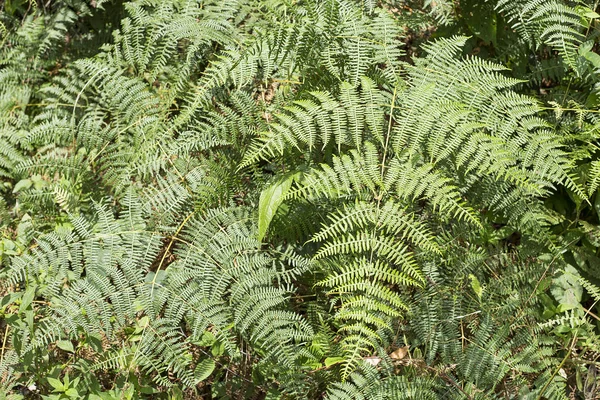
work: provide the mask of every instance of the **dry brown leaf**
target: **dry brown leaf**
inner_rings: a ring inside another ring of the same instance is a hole
[[[409,346],[405,346],[400,348],[389,354],[389,357],[394,360],[400,360],[406,357],[407,353],[408,355]]]
[[[376,356],[371,356],[369,357],[364,357],[363,360],[369,364],[373,366],[377,366],[381,361],[381,358]]]

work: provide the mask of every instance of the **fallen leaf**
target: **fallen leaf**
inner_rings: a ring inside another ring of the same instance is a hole
[[[373,366],[377,366],[381,361],[381,358],[376,356],[371,356],[369,357],[364,357],[363,360],[369,364]]]
[[[389,354],[389,357],[395,360],[400,360],[404,358],[405,358],[408,353],[409,346],[405,346],[400,348]]]

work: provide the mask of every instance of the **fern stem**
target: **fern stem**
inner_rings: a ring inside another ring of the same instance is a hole
[[[577,334],[575,334],[572,341],[567,353],[559,365],[550,377],[544,386],[541,390],[537,398],[537,400],[541,400],[544,392],[549,386],[554,378],[562,368],[565,363],[571,354],[577,340]]]
[[[0,364],[3,362],[7,339],[8,335],[9,325],[7,324],[5,328],[5,330],[3,340],[2,349],[0,357]]]
[[[157,268],[155,274],[151,283],[152,287],[151,289],[150,296],[152,297],[154,289],[158,275],[158,271],[160,271],[167,256],[176,238],[179,234],[185,225],[189,220],[195,213],[195,210],[192,210],[186,217],[179,226],[177,230],[171,238],[165,250]]]

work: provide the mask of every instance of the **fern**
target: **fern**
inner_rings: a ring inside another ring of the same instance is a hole
[[[1,313],[0,393],[58,397],[69,372],[76,397],[160,396],[199,398],[333,399],[576,398],[577,375],[593,378],[592,364],[598,333],[595,324],[600,238],[598,223],[599,188],[596,29],[597,16],[591,4],[530,0],[488,2],[332,0],[318,1],[75,1],[63,2],[5,2],[0,12],[0,143]],[[577,388],[591,398],[590,384]]]
[[[548,45],[559,52],[569,67],[575,68],[577,49],[585,37],[583,31],[585,27],[582,23],[582,15],[572,8],[559,1],[545,2],[536,1],[524,2],[517,2],[499,1],[497,5],[498,9],[507,14],[508,18],[523,37],[534,48],[544,44]]]

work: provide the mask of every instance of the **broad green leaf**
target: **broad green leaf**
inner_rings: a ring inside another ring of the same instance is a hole
[[[584,57],[589,61],[590,61],[595,68],[600,68],[600,55],[590,51],[591,52],[588,52],[584,53]]]
[[[283,201],[298,173],[298,172],[284,174],[262,192],[260,197],[259,204],[258,229],[258,240],[262,241],[273,218],[278,208]]]
[[[346,359],[343,357],[329,357],[324,360],[324,363],[327,368],[328,367],[332,365],[340,363],[345,361]]]
[[[102,337],[98,334],[89,334],[86,339],[85,343],[96,352],[101,352],[103,351],[102,342]]]
[[[32,285],[27,288],[27,289],[24,294],[19,308],[19,312],[24,312],[29,306],[32,302],[35,296],[35,294],[37,287],[36,285]]]
[[[171,389],[171,394],[169,398],[171,400],[183,400],[184,398],[184,397],[183,393],[179,387],[175,386]]]
[[[140,318],[137,323],[140,328],[146,328],[149,324],[150,320],[148,316],[143,316],[145,317]]]
[[[569,310],[579,307],[583,293],[583,289],[578,280],[580,276],[577,270],[572,266],[568,265],[564,270],[563,274],[553,279],[553,284],[550,291],[559,304],[558,309],[559,312],[563,312]]]
[[[595,42],[590,40],[583,43],[579,46],[578,51],[579,55],[590,61],[595,68],[600,68],[600,55],[599,55],[592,51]]]
[[[195,342],[196,345],[199,346],[203,347],[212,346],[217,340],[215,336],[212,332],[209,331],[205,331],[199,341]]]
[[[490,5],[484,2],[475,0],[476,1],[469,1],[461,2],[462,13],[465,21],[468,26],[470,31],[487,43],[496,42],[497,38],[497,22],[496,13]]]
[[[211,352],[215,357],[223,355],[225,352],[225,344],[218,340],[214,342],[211,348]]]
[[[29,179],[24,179],[17,182],[17,183],[14,187],[12,192],[14,193],[18,193],[20,191],[30,188],[32,185],[32,181]]]
[[[556,314],[557,312],[556,305],[555,307],[555,303],[546,293],[542,293],[538,295],[538,298],[541,302],[544,307],[543,312],[542,314],[543,318],[550,318]]]
[[[35,315],[34,310],[28,309],[23,312],[24,316],[24,320],[26,323],[31,333],[35,332],[34,331],[34,319]]]
[[[140,386],[142,387],[138,387],[139,392],[145,394],[151,394],[158,393],[161,391],[148,386]]]
[[[471,281],[471,286],[473,290],[478,297],[480,299],[481,299],[483,291],[483,289],[480,283],[480,282],[476,276],[472,274],[468,274]]]
[[[196,380],[196,382],[200,382],[206,379],[211,375],[214,370],[216,366],[215,361],[211,358],[207,358],[198,363],[195,369],[194,373]]]
[[[75,350],[73,345],[71,341],[67,340],[61,340],[56,343],[57,347],[58,347],[63,350],[68,352],[75,353]]]
[[[595,19],[600,18],[600,14],[597,13],[593,11],[589,11],[584,14],[584,16],[588,18]]]
[[[54,389],[54,391],[60,392],[64,392],[65,390],[65,388],[63,384],[60,380],[53,378],[50,377],[46,378],[48,382]]]

